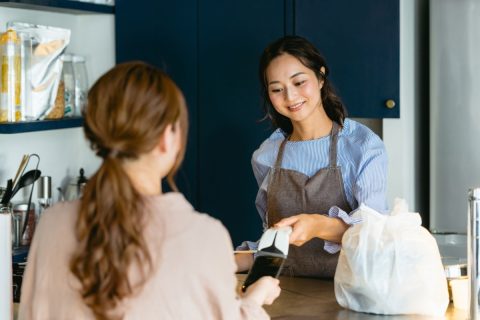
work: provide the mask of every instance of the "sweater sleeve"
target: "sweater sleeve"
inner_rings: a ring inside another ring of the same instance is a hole
[[[35,281],[38,277],[37,273],[38,263],[38,247],[44,232],[44,226],[47,220],[42,216],[43,219],[40,220],[35,232],[35,234],[29,249],[28,257],[25,271],[22,280],[20,304],[18,318],[19,320],[30,319],[34,319],[39,316],[34,311],[36,303],[35,298],[44,299],[39,297],[35,297]]]
[[[28,260],[29,261],[26,267],[22,280],[21,295],[18,319],[20,320],[27,319],[33,319],[33,291],[34,271],[36,263],[36,246],[34,241],[30,248]]]
[[[209,262],[209,273],[212,278],[208,281],[210,300],[217,304],[216,308],[218,315],[217,319],[271,319],[263,307],[252,301],[242,296],[239,289],[240,284],[235,276],[236,266],[233,255],[233,246],[229,235],[226,229],[218,222],[220,231],[217,231],[218,236],[218,240],[211,244],[214,246],[208,249],[213,252],[216,257]]]

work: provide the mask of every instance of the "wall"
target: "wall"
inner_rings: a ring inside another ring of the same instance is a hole
[[[430,21],[432,30],[430,40],[431,51],[430,60],[431,72],[430,91],[431,97],[430,138],[430,175],[431,195],[430,199],[431,217],[431,227],[439,232],[452,232],[467,233],[468,218],[468,189],[480,186],[480,151],[478,139],[480,135],[479,117],[480,81],[480,2],[476,0],[435,0],[431,5]]]
[[[424,225],[428,226],[429,222],[428,201],[428,76],[428,41],[425,37],[428,33],[428,0],[400,0],[400,119],[383,119],[383,137],[389,157],[388,190],[388,200],[391,207],[395,197],[405,198],[410,207],[410,211],[421,212]]]
[[[100,162],[95,158],[85,141],[81,128],[66,129],[34,132],[15,134],[0,134],[0,186],[5,186],[8,179],[14,176],[23,154],[37,153],[41,159],[39,168],[43,175],[51,175],[54,193],[54,200],[58,199],[56,188],[78,174],[80,166],[84,168],[87,176],[93,173]],[[115,64],[114,21],[114,16],[105,14],[79,14],[63,13],[0,7],[0,31],[5,31],[6,21],[22,21],[71,29],[71,42],[67,49],[68,52],[84,55],[87,60],[87,71],[91,85],[98,77]],[[27,196],[25,189],[14,198],[15,202],[23,201]],[[34,162],[32,161],[27,170],[31,169]]]

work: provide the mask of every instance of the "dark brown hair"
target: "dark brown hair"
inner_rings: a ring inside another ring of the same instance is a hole
[[[180,91],[174,83],[165,73],[154,67],[141,62],[132,62],[117,65],[101,77],[93,86],[88,95],[88,105],[84,113],[84,130],[93,150],[103,159],[103,163],[86,185],[81,202],[76,228],[76,236],[80,244],[73,255],[69,267],[81,284],[81,295],[84,301],[98,319],[123,318],[115,310],[121,300],[132,294],[144,284],[152,267],[152,263],[145,239],[142,234],[144,226],[142,197],[133,186],[122,165],[123,159],[136,159],[139,155],[151,151],[157,144],[167,125],[172,124],[176,130],[181,130],[182,146],[174,167],[168,175],[167,179],[172,189],[177,190],[173,178],[184,156],[187,132],[187,112],[184,99]],[[134,283],[128,278],[128,272],[133,265],[138,266],[141,273],[141,281]]]
[[[266,47],[261,56],[259,66],[259,76],[264,104],[265,118],[269,118],[275,128],[280,128],[287,134],[292,134],[293,128],[290,119],[282,115],[275,110],[270,100],[268,90],[268,83],[266,77],[266,71],[272,60],[284,54],[288,54],[295,57],[306,67],[313,71],[318,79],[323,79],[324,83],[321,92],[322,103],[328,117],[342,126],[347,113],[345,108],[342,102],[335,92],[333,86],[328,79],[329,69],[324,58],[312,43],[304,38],[297,36],[287,36],[277,40]],[[320,71],[321,67],[325,67],[325,74]]]

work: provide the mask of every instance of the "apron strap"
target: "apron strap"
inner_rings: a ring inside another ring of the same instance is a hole
[[[278,169],[279,168],[281,167],[282,159],[283,159],[283,155],[286,143],[288,141],[288,137],[286,137],[282,142],[279,148],[278,154],[277,157],[274,168]]]
[[[336,121],[332,121],[332,129],[330,137],[329,159],[329,167],[336,167],[337,165],[337,145],[338,137],[339,127]]]

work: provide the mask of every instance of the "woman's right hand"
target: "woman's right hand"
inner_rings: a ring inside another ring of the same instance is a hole
[[[281,290],[279,284],[279,280],[269,276],[264,276],[249,286],[246,291],[244,295],[245,298],[254,300],[256,302],[260,305],[271,305],[280,294]]]

